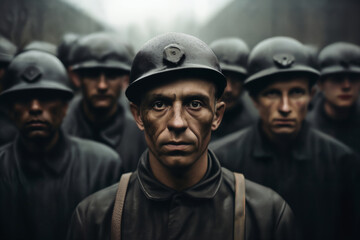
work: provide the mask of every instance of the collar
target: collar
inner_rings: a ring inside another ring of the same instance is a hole
[[[48,153],[35,156],[25,150],[25,148],[21,141],[19,136],[16,138],[14,147],[15,155],[15,160],[22,171],[27,174],[35,175],[47,173],[51,174],[60,175],[66,170],[70,162],[70,150],[71,146],[69,138],[60,131],[58,141],[52,150]]]
[[[271,160],[275,159],[277,154],[272,149],[272,143],[268,139],[263,132],[261,128],[261,120],[258,120],[258,122],[253,128],[253,140],[254,138],[253,156],[258,159],[266,160],[271,159]],[[310,128],[308,123],[305,120],[302,125],[301,129],[292,146],[291,156],[295,160],[303,161],[304,160],[310,160],[309,149],[311,147],[311,143],[309,138],[309,134]]]
[[[208,168],[202,180],[193,186],[181,192],[177,192],[177,191],[166,186],[157,180],[154,176],[150,167],[148,156],[148,150],[146,150],[141,157],[139,163],[137,171],[138,172],[137,177],[143,192],[148,199],[158,201],[164,201],[170,199],[174,195],[184,194],[192,198],[201,199],[210,199],[214,197],[218,191],[221,185],[222,181],[222,173],[220,164],[211,150],[208,150]]]

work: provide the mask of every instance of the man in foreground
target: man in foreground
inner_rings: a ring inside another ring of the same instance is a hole
[[[245,86],[248,90],[259,112],[260,120],[257,124],[228,136],[214,143],[211,147],[219,158],[223,166],[231,170],[243,173],[248,179],[271,188],[281,195],[289,204],[301,226],[304,234],[304,239],[350,239],[355,237],[352,231],[357,227],[355,218],[358,217],[355,213],[358,203],[354,195],[358,192],[356,181],[358,177],[359,167],[353,152],[349,148],[332,138],[309,127],[308,123],[304,121],[311,96],[312,87],[315,83],[319,73],[311,67],[309,59],[301,43],[293,39],[285,37],[274,37],[260,42],[250,53],[248,64],[249,76],[245,82]]]
[[[222,169],[215,155],[207,149],[211,136],[211,131],[219,127],[224,111],[224,103],[218,100],[222,93],[226,84],[226,79],[220,72],[219,64],[213,52],[201,40],[188,35],[177,33],[168,33],[157,37],[146,43],[136,56],[132,67],[130,81],[126,94],[131,102],[131,110],[139,128],[144,131],[148,149],[142,156],[137,170],[131,175],[128,184],[122,180],[119,185],[119,197],[115,200],[118,185],[114,185],[95,194],[85,200],[79,205],[74,213],[68,239],[111,239],[150,239],[278,239],[295,239],[294,221],[290,208],[275,192],[249,181],[236,185],[234,174],[226,169]],[[245,194],[236,203],[234,195],[238,196],[240,190]],[[122,211],[121,199],[125,200]]]
[[[64,240],[72,212],[80,201],[92,193],[110,185],[117,181],[122,173],[121,162],[116,153],[104,145],[95,142],[69,137],[60,130],[60,126],[67,109],[67,105],[73,94],[70,88],[65,68],[55,56],[44,52],[30,50],[16,56],[10,65],[4,79],[4,90],[0,96],[1,101],[6,102],[10,117],[18,128],[19,134],[14,141],[0,148],[0,239],[41,239]]]

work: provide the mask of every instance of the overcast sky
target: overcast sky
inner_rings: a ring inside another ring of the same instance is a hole
[[[131,25],[146,25],[149,21],[161,25],[166,30],[167,30],[182,17],[190,17],[199,24],[203,23],[232,0],[131,0],[127,1],[119,0],[64,0],[84,10],[94,16],[98,19],[108,24],[115,29],[124,28]]]

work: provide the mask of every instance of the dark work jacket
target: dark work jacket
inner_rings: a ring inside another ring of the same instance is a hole
[[[117,153],[105,145],[88,140],[79,139],[74,137],[68,137],[61,134],[59,141],[51,153],[35,158],[25,151],[18,138],[13,142],[4,146],[0,150],[0,239],[13,240],[33,240],[65,240],[67,230],[71,216],[77,204],[87,196],[118,181],[122,173],[120,160]]]
[[[233,108],[226,111],[225,112],[221,123],[217,130],[212,133],[211,141],[214,141],[227,135],[235,132],[251,125],[256,121],[258,117],[258,113],[253,104],[250,98],[246,92],[241,95],[241,97]]]
[[[0,146],[4,145],[14,140],[16,136],[18,131],[7,115],[4,109],[0,106]]]
[[[321,98],[319,98],[319,101],[315,103],[312,111],[307,115],[307,119],[311,124],[315,128],[337,139],[350,147],[359,154],[360,152],[360,98],[352,109],[351,113],[347,119],[339,120],[333,119],[326,114],[324,106],[325,100],[323,94],[321,94]]]
[[[139,158],[146,148],[146,144],[143,133],[139,130],[134,121],[124,111],[122,107],[118,104],[118,110],[111,120],[107,123],[103,125],[94,125],[89,122],[83,110],[81,98],[77,98],[71,103],[66,117],[63,122],[63,127],[64,131],[71,135],[100,142],[105,144],[114,149],[120,156],[122,160],[124,172],[134,171],[136,169]]]
[[[233,240],[234,196],[234,178],[233,173],[220,167],[219,163],[212,153],[209,154],[209,164],[207,172],[201,181],[194,186],[181,192],[176,191],[165,186],[156,180],[151,171],[148,159],[148,151],[146,151],[141,158],[138,168],[131,176],[128,187],[122,220],[122,239],[153,240],[182,240],[200,239],[209,240],[216,239]],[[283,199],[272,190],[246,180],[246,239],[268,240],[294,239],[295,232],[293,217],[291,210]],[[92,195],[79,204],[73,216],[68,239],[75,240],[110,240],[110,230],[111,220],[118,183]]]
[[[309,127],[308,123],[304,122],[302,128],[293,145],[289,147],[290,154],[283,157],[267,139],[260,129],[260,122],[248,128],[237,132],[211,144],[209,148],[215,152],[223,166],[231,170],[241,172],[248,179],[271,188],[281,195],[289,204],[294,212],[295,218],[299,221],[306,240],[313,239],[348,239],[354,235],[353,230],[357,215],[352,215],[360,204],[356,202],[358,189],[359,163],[351,149],[329,136]]]

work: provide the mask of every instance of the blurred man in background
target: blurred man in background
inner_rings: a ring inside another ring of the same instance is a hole
[[[119,103],[119,99],[123,86],[123,82],[128,80],[131,66],[132,57],[125,44],[119,44],[112,35],[105,33],[96,33],[80,38],[71,49],[70,60],[71,75],[81,85],[82,96],[71,103],[68,113],[64,121],[63,127],[66,132],[72,135],[100,142],[105,144],[116,150],[120,156],[123,162],[124,171],[132,171],[136,169],[139,158],[146,147],[143,134],[136,126],[134,120],[127,115],[124,109]]]
[[[249,77],[245,81],[245,86],[248,90],[260,115],[260,121],[255,125],[221,139],[213,143],[211,147],[220,160],[223,166],[233,171],[242,172],[248,179],[269,187],[277,192],[288,202],[301,226],[304,239],[359,239],[353,232],[358,228],[357,221],[358,194],[359,163],[351,149],[331,137],[311,128],[305,120],[307,109],[312,93],[312,88],[319,76],[319,72],[312,67],[310,59],[302,44],[294,39],[285,37],[275,37],[264,40],[256,45],[250,54],[248,62]]]
[[[68,136],[59,128],[66,113],[68,102],[73,95],[65,69],[60,61],[53,55],[43,52],[31,50],[17,55],[11,63],[4,78],[4,90],[0,96],[0,100],[6,102],[10,117],[17,127],[19,134],[14,141],[0,148],[0,239],[5,239],[64,240],[71,215],[77,205],[81,200],[94,192],[110,185],[117,181],[122,174],[121,163],[117,153],[105,145],[90,141]]]
[[[318,86],[321,92],[320,98],[314,106],[314,108],[307,117],[308,121],[316,128],[332,136],[349,146],[360,154],[360,103],[359,99],[360,83],[360,47],[354,44],[342,42],[338,42],[325,47],[320,53],[318,59],[321,73],[321,77],[318,82]]]
[[[5,38],[1,36],[0,37],[0,93],[2,92],[3,86],[3,77],[6,72],[7,68],[9,64],[13,58],[17,50],[16,46]],[[13,124],[9,118],[6,110],[4,107],[4,101],[0,102],[0,146],[5,144],[9,142],[14,139],[17,133],[16,127]]]
[[[246,78],[247,74],[246,64],[249,53],[249,49],[245,42],[237,38],[225,38],[214,41],[210,45],[211,49],[213,50],[219,60],[221,69],[227,80],[227,85],[223,94],[222,99],[226,104],[226,110],[221,124],[217,130],[212,133],[212,140],[218,139],[226,135],[246,127],[254,123],[257,118],[257,113],[247,93],[243,89],[243,82]]]

